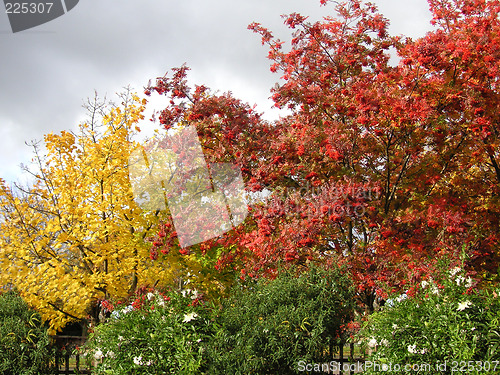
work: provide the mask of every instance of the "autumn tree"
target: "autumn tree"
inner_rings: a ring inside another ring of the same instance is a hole
[[[278,106],[291,108],[293,114],[282,121],[276,145],[278,185],[300,190],[309,183],[323,188],[306,203],[314,203],[317,214],[310,220],[300,220],[294,225],[296,234],[306,225],[301,237],[309,242],[291,253],[297,261],[313,252],[336,252],[335,261],[348,262],[357,277],[360,297],[370,307],[377,295],[384,297],[384,285],[406,288],[421,276],[430,273],[436,260],[445,256],[456,262],[460,260],[484,275],[497,277],[498,261],[497,235],[498,231],[498,154],[496,108],[497,93],[494,83],[498,75],[497,67],[498,1],[429,1],[437,29],[416,41],[388,36],[388,23],[372,5],[355,0],[336,5],[339,19],[328,18],[312,24],[298,13],[285,17],[285,21],[294,32],[290,51],[284,51],[282,42],[273,38],[268,30],[257,24],[250,25],[270,48],[271,70],[281,72],[284,83],[275,88],[273,98]],[[283,242],[281,221],[267,209],[262,214],[262,220],[276,242],[264,241],[275,252]],[[390,48],[402,58],[398,66],[389,64]],[[333,183],[336,188],[333,195],[328,193]],[[279,199],[282,205],[288,205],[287,200]],[[357,212],[351,208],[361,206]],[[376,194],[366,194],[367,189]]]
[[[264,42],[271,46],[270,56],[275,62],[270,69],[283,71],[285,83],[275,90],[274,99],[278,106],[290,108],[294,113],[272,124],[266,124],[247,107],[240,107],[239,115],[234,115],[236,101],[231,96],[195,95],[200,92],[207,93],[205,88],[197,87],[192,97],[184,81],[184,71],[179,69],[171,80],[159,79],[153,89],[162,94],[166,93],[172,97],[172,107],[163,111],[159,121],[168,128],[180,120],[196,123],[208,155],[216,157],[232,157],[246,173],[249,189],[256,192],[269,190],[273,192],[265,204],[255,206],[245,226],[219,240],[227,250],[220,259],[220,264],[230,264],[235,258],[241,263],[242,275],[255,276],[262,273],[274,276],[278,262],[306,264],[310,262],[338,259],[332,255],[345,255],[357,272],[361,289],[369,285],[368,298],[373,298],[375,277],[385,278],[382,270],[377,274],[370,266],[375,263],[372,242],[380,232],[383,214],[390,212],[396,198],[395,191],[410,163],[401,146],[414,146],[419,140],[409,138],[405,125],[416,127],[408,117],[399,129],[399,116],[405,116],[405,107],[420,105],[406,102],[399,87],[390,88],[379,76],[394,80],[398,76],[389,65],[388,49],[399,41],[386,35],[387,21],[377,14],[374,7],[362,7],[359,2],[349,5],[337,6],[342,20],[330,19],[310,25],[303,16],[294,14],[286,18],[288,26],[298,29],[294,36],[291,53],[281,52],[283,42],[274,39],[269,31],[257,24],[249,26],[261,34]],[[377,124],[363,117],[374,109],[379,109]],[[393,111],[396,104],[402,108],[397,112]],[[186,99],[180,106],[174,101]]]
[[[376,301],[382,302],[387,292],[393,288],[411,291],[418,280],[432,273],[437,260],[446,257],[453,263],[463,263],[472,271],[491,278],[498,277],[498,124],[496,111],[498,66],[498,1],[429,1],[436,29],[418,40],[388,35],[388,22],[372,4],[352,0],[334,4],[338,16],[314,22],[299,14],[284,16],[285,22],[293,31],[290,47],[257,22],[249,26],[269,48],[272,72],[280,73],[281,82],[272,90],[276,106],[291,113],[272,123],[265,122],[250,108],[228,94],[216,95],[202,85],[190,90],[186,82],[186,68],[175,69],[172,77],[160,77],[147,91],[169,96],[170,104],[159,116],[160,123],[167,129],[182,123],[196,124],[207,158],[215,161],[229,160],[240,165],[250,192],[272,192],[263,203],[251,204],[251,214],[242,226],[216,239],[186,250],[205,253],[218,249],[219,265],[241,269],[241,276],[276,275],[278,263],[306,265],[311,262],[347,263],[353,274],[360,301],[372,312]],[[397,65],[390,64],[391,53],[401,59]]]
[[[417,41],[406,43],[399,51],[401,58],[401,68],[405,73],[405,80],[414,83],[415,94],[425,98],[431,111],[429,118],[435,125],[427,137],[429,154],[433,154],[439,168],[428,174],[423,182],[429,185],[428,191],[433,200],[422,212],[423,221],[429,227],[437,229],[437,235],[442,237],[444,233],[458,234],[467,257],[468,264],[487,278],[498,278],[498,268],[500,259],[498,230],[499,226],[499,191],[500,183],[499,124],[498,109],[500,97],[498,89],[499,69],[500,22],[498,18],[500,1],[428,1],[434,16],[432,22],[436,29]]]
[[[36,168],[27,169],[32,175],[33,185],[10,188],[2,181],[0,195],[2,220],[0,234],[0,262],[2,283],[15,287],[29,304],[37,308],[45,320],[49,320],[52,329],[61,329],[68,321],[83,319],[92,314],[97,319],[100,300],[108,299],[117,300],[128,297],[138,286],[147,285],[167,286],[185,277],[189,273],[197,275],[202,266],[196,258],[171,255],[159,262],[153,262],[150,256],[151,241],[149,237],[153,229],[158,233],[157,227],[166,212],[143,210],[134,199],[129,174],[129,156],[139,145],[132,137],[139,132],[138,122],[142,119],[146,101],[128,93],[121,95],[122,104],[109,107],[97,99],[89,104],[89,121],[80,124],[77,131],[63,131],[59,134],[47,134],[44,138],[44,149],[34,144],[34,161]]]

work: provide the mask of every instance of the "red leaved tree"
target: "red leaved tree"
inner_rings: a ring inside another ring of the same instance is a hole
[[[335,5],[338,16],[312,23],[300,14],[285,16],[285,23],[294,31],[289,50],[265,28],[256,23],[249,26],[269,48],[272,71],[280,73],[282,82],[273,89],[273,98],[277,106],[292,113],[272,123],[265,122],[248,106],[228,94],[215,95],[202,85],[192,90],[186,84],[186,68],[175,69],[173,78],[162,77],[147,90],[170,96],[171,102],[158,118],[165,129],[184,123],[195,124],[209,162],[231,162],[240,164],[249,192],[272,192],[263,203],[250,205],[251,211],[244,224],[220,237],[191,248],[203,254],[217,254],[217,267],[240,270],[242,276],[275,275],[279,264],[347,263],[358,286],[358,295],[369,311],[373,311],[375,300],[384,298],[390,288],[408,288],[433,270],[437,260],[446,256],[454,262],[464,261],[475,271],[495,276],[498,266],[498,190],[500,179],[498,147],[497,89],[499,48],[498,1],[447,0],[430,2],[436,29],[416,41],[387,35],[388,21],[371,5],[358,0]],[[402,61],[396,66],[389,64],[391,49]]]

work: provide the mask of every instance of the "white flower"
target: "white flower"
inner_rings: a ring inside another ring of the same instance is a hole
[[[395,331],[398,327],[398,325],[394,323],[393,322],[392,327]]]
[[[409,353],[416,354],[417,352],[415,343],[414,345],[408,345],[408,347],[407,348]]]
[[[119,341],[123,341],[124,339],[124,337],[120,335],[119,334],[118,339]]]
[[[405,293],[401,295],[396,298],[397,302],[400,302],[406,299],[407,299],[407,295]]]
[[[429,284],[428,282],[424,280],[424,281],[421,282],[421,285],[424,290]]]
[[[142,365],[142,356],[138,356],[140,357],[134,357],[133,360],[134,364],[138,365]]]
[[[453,268],[451,271],[450,269],[450,275],[453,277],[454,276],[461,271],[461,268],[457,267]]]
[[[472,303],[470,301],[466,301],[464,302],[460,302],[458,305],[457,311],[462,311],[471,306],[472,306]]]
[[[470,278],[467,278],[466,282],[465,287],[468,288],[472,287],[473,281],[473,279],[469,277]]]
[[[184,317],[183,322],[188,322],[194,319],[198,316],[196,313],[192,312],[193,313],[185,314]]]
[[[183,297],[190,296],[193,300],[197,298],[199,294],[197,290],[187,289],[181,291]]]
[[[460,276],[457,276],[456,280],[456,284],[459,285],[463,284],[465,281],[465,277],[462,276],[462,275],[458,275]]]
[[[389,342],[385,339],[384,339],[382,340],[381,340],[380,344],[384,346],[388,346]]]
[[[116,358],[115,357],[115,353],[111,351],[107,352],[106,356],[112,359]]]
[[[99,349],[94,353],[94,357],[97,361],[98,360],[102,359],[103,355],[103,352]]]
[[[370,338],[372,339],[368,342],[368,346],[372,348],[377,346],[377,342],[375,338]]]
[[[432,284],[431,289],[431,293],[436,295],[439,294],[439,289],[435,286],[437,285]]]
[[[427,348],[426,350],[425,348],[421,350],[420,353],[421,354],[425,354],[427,352]]]
[[[150,292],[146,294],[146,296],[148,300],[151,300],[154,296],[154,294]]]

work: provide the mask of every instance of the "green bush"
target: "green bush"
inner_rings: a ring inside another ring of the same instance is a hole
[[[49,348],[49,338],[46,327],[42,323],[40,315],[36,312],[28,307],[24,300],[15,292],[10,291],[0,295],[0,373],[6,375],[20,375],[39,374],[47,371],[52,354]]]
[[[461,372],[471,374],[479,374],[493,370],[500,371],[500,364],[492,361],[500,361],[500,305],[499,290],[488,289],[478,290],[473,287],[474,281],[467,277],[461,269],[455,268],[444,275],[439,282],[432,280],[423,281],[419,287],[410,291],[410,296],[401,295],[388,301],[381,311],[372,315],[360,333],[374,352],[367,359],[384,367],[386,373],[402,372],[394,367],[396,363],[402,367],[409,364],[416,366],[410,372],[418,373],[417,368],[424,369],[428,363],[435,373]],[[382,370],[367,368],[366,374],[377,373]],[[388,371],[390,363],[394,371]]]
[[[218,331],[207,348],[211,364],[209,374],[298,374],[299,361],[318,362],[328,359],[330,346],[337,345],[342,332],[342,326],[351,319],[354,305],[352,289],[348,277],[339,270],[326,270],[312,267],[308,272],[296,276],[289,272],[280,273],[278,277],[271,281],[262,280],[247,289],[236,291],[226,302],[218,318],[219,326]]]
[[[205,364],[204,350],[203,346],[211,335],[212,323],[209,318],[209,310],[197,296],[195,291],[186,290],[181,293],[177,292],[161,293],[157,291],[151,291],[137,296],[131,304],[113,309],[108,302],[109,309],[113,310],[108,321],[96,327],[86,347],[87,354],[93,357],[96,364],[93,374],[197,374],[203,372]]]

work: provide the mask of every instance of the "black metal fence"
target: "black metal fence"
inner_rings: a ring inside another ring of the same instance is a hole
[[[339,345],[339,352],[334,355],[332,360],[326,364],[325,369],[321,369],[323,373],[345,375],[349,375],[363,372],[366,355],[365,351],[360,346],[353,343]]]
[[[82,336],[69,336],[57,335],[55,336],[51,336],[52,343],[54,350],[54,357],[51,363],[51,374],[63,374],[67,375],[74,374],[91,374],[91,368],[86,360],[84,360],[76,350],[86,342],[87,338]]]

